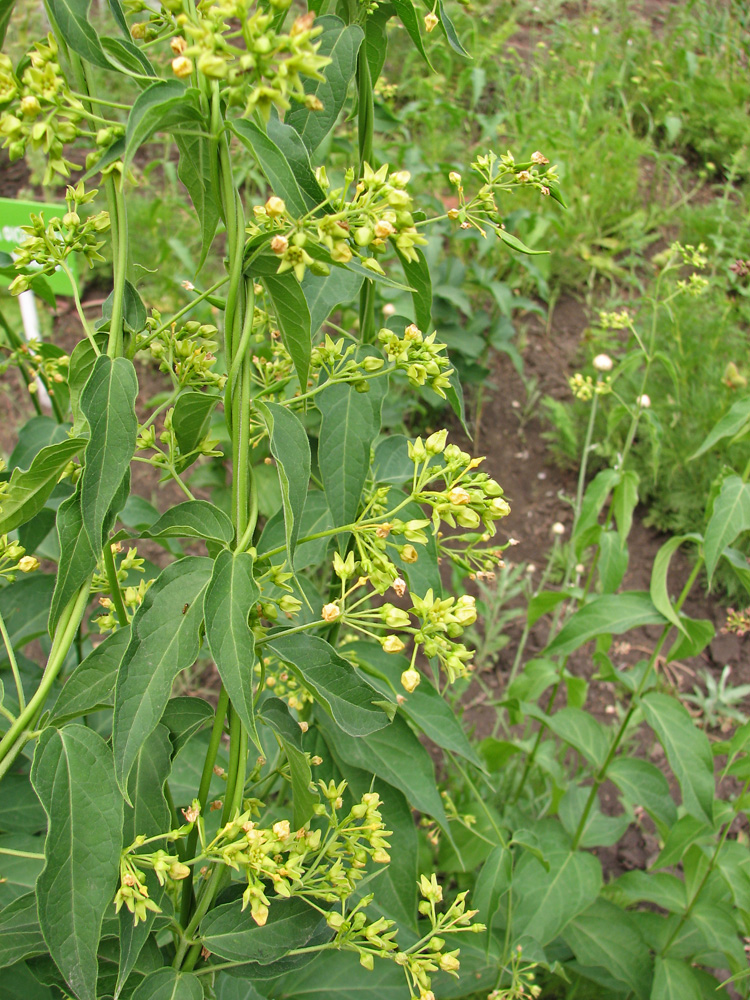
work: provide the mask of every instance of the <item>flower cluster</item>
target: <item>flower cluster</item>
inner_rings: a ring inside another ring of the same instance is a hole
[[[397,370],[403,370],[413,387],[420,387],[426,384],[441,397],[445,399],[445,389],[450,386],[450,379],[453,369],[445,351],[447,345],[435,342],[436,332],[425,337],[415,324],[410,324],[405,328],[402,338],[387,328],[379,330],[378,339],[383,346],[388,360],[394,364]]]
[[[68,178],[72,169],[80,169],[63,155],[64,144],[72,142],[81,133],[80,124],[84,109],[80,102],[70,96],[58,60],[58,45],[51,32],[43,43],[39,41],[21,64],[26,66],[19,79],[14,73],[12,63],[6,55],[0,54],[0,106],[7,105],[0,120],[0,135],[12,161],[25,156],[27,146],[43,152],[47,158],[47,166],[43,181],[44,186],[54,183],[55,174]]]
[[[742,611],[737,611],[732,608],[727,608],[727,617],[725,625],[721,631],[724,633],[732,633],[741,638],[750,632],[750,607]]]
[[[21,227],[29,236],[14,252],[15,265],[18,270],[33,265],[37,273],[50,274],[60,267],[72,253],[81,252],[91,266],[97,261],[105,260],[99,252],[103,244],[99,236],[108,230],[110,225],[109,214],[104,210],[82,220],[77,209],[93,201],[98,191],[84,191],[83,181],[67,188],[66,199],[68,210],[62,218],[54,217],[46,224],[42,215],[30,214],[31,225]],[[30,288],[33,275],[20,273],[10,285],[11,294],[17,294]]]
[[[15,541],[10,541],[7,535],[1,535],[0,540],[0,576],[9,582],[13,582],[16,572],[27,573],[32,572],[39,568],[40,563],[36,557],[26,555],[24,547]],[[0,503],[3,494],[7,489],[7,484],[3,482],[0,494]],[[0,471],[5,467],[5,463],[0,459]]]
[[[159,324],[159,313],[153,313],[146,321],[147,332],[160,332],[149,341],[150,354],[158,363],[161,371],[168,373],[177,387],[209,387],[223,389],[227,376],[213,371],[217,360],[216,353],[219,344],[217,327],[211,324],[204,324],[191,320],[180,325],[174,324],[162,329]]]
[[[244,115],[251,116],[257,111],[268,121],[273,104],[286,111],[294,99],[312,110],[322,109],[319,99],[305,93],[302,77],[324,80],[321,71],[331,62],[329,58],[318,54],[319,43],[314,41],[322,29],[314,26],[315,16],[313,12],[298,16],[287,33],[276,29],[276,11],[288,9],[292,0],[272,0],[271,9],[260,9],[253,0],[223,0],[197,3],[192,13],[185,13],[181,0],[165,0],[156,12],[142,0],[132,0],[127,6],[132,13],[149,12],[148,20],[134,22],[130,33],[136,41],[152,42],[170,36],[171,71],[181,80],[196,74],[219,84],[223,98],[230,107],[240,107]]]
[[[51,397],[55,395],[55,385],[66,383],[70,358],[53,345],[42,345],[39,341],[32,340],[26,343],[20,343],[17,348],[10,350],[5,360],[0,363],[0,373],[4,373],[10,366],[16,366],[24,370],[28,390],[32,395],[38,391],[37,379],[41,379]]]
[[[153,581],[140,580],[137,586],[123,586],[131,573],[144,573],[145,560],[138,556],[136,547],[128,548],[125,556],[117,562],[117,558],[123,551],[122,543],[116,542],[110,544],[115,561],[117,582],[120,588],[123,603],[130,620],[142,602],[146,592]],[[92,592],[103,594],[99,599],[99,605],[105,610],[105,614],[98,616],[95,621],[101,633],[118,628],[120,624],[114,611],[114,605],[111,596],[105,596],[111,593],[111,586],[104,567],[100,565],[93,577],[91,587]]]
[[[576,373],[567,379],[572,393],[576,399],[586,402],[591,400],[596,395],[603,395],[612,391],[609,377],[595,380],[589,375],[584,376],[582,373]]]

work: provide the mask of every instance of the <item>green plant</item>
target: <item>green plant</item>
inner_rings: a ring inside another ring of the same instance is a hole
[[[385,58],[387,20],[397,13],[423,57],[424,40],[414,6],[344,5],[337,14],[293,13],[285,0],[257,7],[248,0],[113,3],[100,32],[88,20],[88,5],[47,0],[50,33],[16,63],[0,54],[0,134],[12,160],[34,151],[45,159],[45,182],[70,178],[83,151],[84,176],[69,184],[61,217],[32,216],[16,256],[11,291],[45,290],[44,276],[61,268],[72,280],[83,337],[70,354],[34,348],[32,373],[20,348],[10,357],[26,376],[44,373],[57,404],[54,417],[37,415],[21,429],[2,484],[0,626],[10,682],[2,692],[0,862],[18,866],[23,893],[0,885],[0,925],[25,931],[2,937],[3,983],[38,996],[157,998],[226,995],[243,980],[247,996],[302,990],[303,971],[367,991],[370,972],[395,996],[430,999],[460,968],[455,935],[481,931],[464,893],[421,872],[412,807],[451,833],[431,761],[417,734],[471,753],[459,724],[441,694],[470,669],[472,653],[460,639],[477,614],[473,597],[444,595],[438,564],[444,558],[463,576],[496,566],[495,523],[509,512],[502,488],[440,430],[425,439],[379,438],[383,402],[391,379],[429,390],[462,414],[461,386],[431,324],[431,285],[422,232],[429,222],[408,193],[409,174],[374,160],[373,87]],[[141,147],[165,135],[178,150],[177,174],[190,196],[200,239],[188,249],[174,231],[154,249],[137,235],[133,195]],[[490,153],[477,156],[450,220],[523,252],[524,245],[501,225],[497,201],[518,186],[557,196],[554,170],[539,156],[522,163]],[[114,285],[96,323],[86,314],[69,265],[74,254],[97,266],[109,241]],[[171,693],[207,653],[221,680],[214,702]],[[378,330],[374,309],[376,283],[409,293],[407,315]],[[136,467],[176,490],[177,501],[160,511],[130,490]],[[356,136],[345,126],[336,134],[348,162],[326,169],[322,149],[348,103],[350,85],[356,95]],[[162,372],[164,389],[148,401],[138,391],[142,361]],[[463,52],[443,6],[423,19]],[[196,272],[178,309],[169,304],[192,253]],[[14,3],[2,0],[0,28],[5,31]],[[419,655],[429,661],[434,684],[416,668]],[[108,210],[90,181],[99,176]],[[469,967],[482,953],[469,945]]]
[[[696,706],[701,720],[709,728],[720,728],[724,731],[731,729],[734,723],[745,723],[748,717],[737,708],[750,696],[750,685],[733,685],[730,680],[731,667],[726,664],[717,680],[710,670],[703,670],[700,678],[706,690],[694,686],[692,694],[683,694],[682,699]]]

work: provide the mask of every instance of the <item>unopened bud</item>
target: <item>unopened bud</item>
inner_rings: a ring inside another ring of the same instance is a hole
[[[598,354],[593,360],[593,367],[600,372],[608,372],[612,370],[613,366],[612,358],[606,354]]]
[[[430,34],[439,23],[439,19],[434,12],[429,12],[424,19],[425,30]]]
[[[172,60],[171,64],[173,73],[179,78],[185,78],[191,75],[193,71],[193,63],[191,59],[181,55]]]
[[[405,647],[405,645],[397,635],[390,635],[381,641],[382,647],[386,653],[400,653]]]
[[[401,673],[401,684],[408,693],[412,693],[420,683],[421,679],[421,674],[416,670],[411,668]]]
[[[322,608],[321,615],[326,622],[334,622],[341,616],[341,610],[338,604],[334,603],[329,603]]]

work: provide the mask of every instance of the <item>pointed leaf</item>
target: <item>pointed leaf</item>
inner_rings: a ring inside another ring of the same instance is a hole
[[[223,550],[215,561],[211,579],[204,596],[204,615],[207,641],[223,684],[234,708],[257,747],[262,751],[256,729],[254,707],[254,671],[256,660],[254,635],[248,623],[248,613],[261,595],[253,573],[254,558],[248,553]]]
[[[572,746],[597,768],[601,767],[608,753],[610,743],[606,729],[593,715],[579,708],[567,707],[548,715],[536,706],[526,706],[526,714],[543,722],[565,742]]]
[[[604,968],[613,977],[642,1000],[649,1000],[652,975],[652,961],[648,947],[641,936],[631,915],[604,899],[599,899],[588,909],[574,918],[565,929],[563,936],[581,965]]]
[[[692,534],[686,535],[674,536],[661,546],[654,560],[652,571],[650,587],[650,596],[655,607],[685,635],[687,634],[681,619],[674,607],[668,593],[667,576],[671,559],[675,551],[686,541],[700,541],[700,536]]]
[[[129,165],[137,149],[152,137],[155,132],[163,128],[178,131],[177,125],[188,125],[194,130],[208,127],[200,110],[200,92],[194,88],[187,88],[177,80],[154,82],[136,98],[129,115],[126,127],[125,146],[121,155],[125,165]]]
[[[241,962],[256,962],[264,966],[283,957],[290,949],[290,942],[294,942],[294,948],[303,947],[325,923],[325,918],[301,898],[273,901],[270,907],[267,921],[264,926],[259,926],[253,918],[249,907],[242,912],[240,901],[220,905],[211,910],[201,923],[201,936],[205,947],[212,953],[228,961]]]
[[[269,295],[275,312],[283,342],[292,359],[301,390],[305,391],[310,367],[311,349],[311,319],[304,293],[294,274],[290,271],[278,276],[273,268],[273,273],[268,273],[268,267],[250,265],[250,273],[259,276]]]
[[[85,446],[86,442],[84,438],[71,438],[42,448],[34,457],[28,470],[14,469],[0,508],[0,534],[4,534],[25,523],[41,510],[58,482],[64,470],[72,458]]]
[[[333,530],[333,524],[324,493],[320,490],[312,489],[306,493],[304,510],[299,525],[299,537],[304,538],[317,533]],[[318,566],[324,559],[331,538],[326,536],[306,542],[299,542],[295,548],[293,568],[297,571],[313,566]],[[257,546],[258,554],[264,554],[272,549],[283,548],[286,544],[284,512],[283,507],[267,521]]]
[[[325,200],[325,194],[318,181],[311,165],[308,150],[297,131],[290,125],[284,123],[272,114],[267,126],[267,135],[277,146],[281,150],[289,165],[309,209],[314,208],[322,204]]]
[[[602,531],[599,537],[599,557],[597,567],[603,593],[614,593],[619,589],[628,567],[628,549],[618,532],[613,530]]]
[[[641,592],[627,592],[618,594],[607,594],[594,597],[574,614],[544,651],[547,656],[562,656],[571,652],[598,635],[620,634],[640,625],[663,625],[666,619],[654,606],[648,594]]]
[[[740,534],[750,529],[750,484],[744,483],[740,476],[732,475],[724,480],[719,496],[715,500],[711,517],[705,532],[704,549],[707,575],[710,583],[717,563],[727,545],[731,545]]]
[[[282,496],[286,542],[289,566],[293,567],[294,552],[299,534],[300,523],[305,505],[311,469],[311,460],[308,436],[300,420],[287,408],[279,404],[271,403],[265,404],[259,401],[256,405],[264,420],[268,430],[271,453],[276,460]]]
[[[50,574],[38,573],[15,581],[12,586],[6,586],[0,589],[0,613],[3,617],[13,647],[17,650],[29,642],[45,633],[50,602],[56,579]]]
[[[656,957],[655,962],[653,984],[649,1000],[703,1000],[704,994],[697,979],[689,965],[677,959]]]
[[[31,892],[18,897],[0,911],[0,970],[29,957],[46,953],[47,947],[39,923],[37,912],[37,902],[35,893]]]
[[[282,631],[268,635],[265,645],[282,662],[287,663],[344,732],[356,737],[368,735],[388,725],[388,718],[384,711],[373,703],[379,700],[372,687],[360,678],[355,668],[338,654],[334,648],[322,638],[303,633],[287,635]]]
[[[365,36],[362,28],[355,24],[345,25],[342,20],[334,15],[326,15],[315,20],[315,27],[324,29],[316,41],[318,55],[330,58],[332,62],[323,69],[324,81],[317,81],[310,77],[304,79],[305,93],[315,95],[322,103],[322,110],[314,111],[294,101],[291,108],[286,114],[285,121],[297,131],[310,151],[314,151],[333,128],[345,103],[350,82],[354,76],[358,52]]]
[[[201,980],[195,975],[191,973],[180,973],[170,966],[150,972],[143,980],[132,995],[131,1000],[203,1000],[204,996]]]
[[[327,277],[314,276],[310,270],[306,271],[301,286],[311,317],[311,334],[316,334],[324,322],[340,305],[352,302],[358,294],[364,280],[362,276],[344,268],[334,267]]]
[[[140,537],[155,539],[180,538],[198,538],[218,542],[224,545],[230,544],[234,536],[234,529],[230,518],[221,510],[206,500],[189,500],[176,505],[168,510],[146,530],[140,532]]]
[[[396,252],[404,272],[405,280],[413,288],[412,297],[416,323],[422,330],[427,331],[432,323],[432,287],[429,266],[420,248],[414,248],[419,260],[415,261],[408,260],[397,248]]]
[[[81,396],[81,409],[89,424],[91,436],[85,452],[85,463],[81,483],[81,511],[84,525],[93,550],[98,552],[103,543],[104,523],[117,497],[134,453],[138,426],[135,411],[135,402],[138,392],[138,383],[133,363],[125,358],[112,359],[103,355],[98,358]]]
[[[99,735],[82,726],[72,725],[59,730],[46,729],[38,741],[32,769],[32,782],[49,818],[49,831],[45,846],[46,864],[36,883],[39,921],[52,958],[79,1000],[96,1000],[97,950],[104,915],[111,905],[119,871],[122,822],[122,801],[114,779],[111,750]]]
[[[300,830],[312,816],[314,807],[318,800],[311,790],[312,776],[309,761],[302,748],[301,731],[298,724],[291,716],[285,703],[276,697],[264,700],[261,711],[261,718],[274,732],[278,738],[286,755],[290,770],[293,799],[293,827]]]
[[[81,57],[92,64],[106,69],[110,69],[110,64],[102,49],[97,31],[89,20],[89,9],[91,0],[50,0],[48,10],[68,46]]]
[[[181,394],[176,400],[172,420],[172,425],[176,438],[178,447],[182,455],[186,455],[198,448],[201,442],[209,432],[212,414],[219,401],[219,397],[208,393],[196,391],[188,391]]]
[[[177,173],[180,180],[185,186],[195,209],[201,228],[201,252],[198,269],[202,266],[205,261],[213,241],[220,218],[220,211],[211,178],[211,167],[210,160],[212,144],[209,137],[197,134],[178,135],[174,137],[180,153]]]
[[[397,14],[408,34],[414,46],[431,69],[431,65],[425,50],[419,26],[419,19],[412,0],[393,0],[393,5]]]
[[[203,619],[203,592],[210,578],[213,564],[209,558],[187,557],[168,566],[148,590],[131,623],[131,640],[120,666],[115,692],[113,743],[117,781],[126,798],[128,777],[141,748],[160,720],[169,698],[174,680],[180,671],[190,666],[196,659],[199,648],[199,628]]]
[[[68,678],[51,711],[51,725],[59,725],[67,721],[112,705],[114,697],[114,688],[118,669],[130,640],[130,626],[120,629],[109,635],[98,645],[76,666]]]
[[[720,419],[705,439],[698,450],[690,457],[689,462],[694,460],[712,448],[720,441],[727,437],[735,438],[745,433],[750,427],[750,395],[735,402],[726,415]]]
[[[712,822],[715,787],[712,756],[709,742],[705,733],[697,727],[684,706],[674,697],[652,690],[640,700],[646,722],[652,727],[663,747],[670,765],[680,784],[685,807],[690,814],[701,820]]]
[[[200,698],[193,696],[184,696],[170,699],[161,718],[161,724],[168,729],[173,750],[171,754],[173,758],[192,736],[210,724],[214,718],[214,708],[207,702]]]
[[[56,521],[60,554],[60,558],[55,586],[50,608],[48,628],[51,636],[53,634],[62,611],[74,594],[96,568],[98,554],[92,547],[89,535],[85,528],[81,511],[81,481],[79,481],[76,492],[58,508]]]
[[[671,794],[667,778],[656,766],[647,761],[638,758],[618,757],[611,762],[607,773],[609,778],[621,791],[631,806],[642,806],[663,829],[668,829],[677,821],[677,809]]]
[[[240,140],[254,155],[274,194],[283,199],[289,212],[297,218],[307,214],[308,208],[290,165],[280,149],[256,123],[243,119],[233,119],[230,126]]]

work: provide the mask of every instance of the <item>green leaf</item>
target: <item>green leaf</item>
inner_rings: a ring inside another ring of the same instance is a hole
[[[13,469],[7,491],[3,497],[0,518],[0,533],[4,534],[18,527],[28,521],[41,510],[58,482],[62,473],[70,461],[87,443],[84,438],[71,438],[44,447],[34,457],[28,470],[24,472],[18,468]]]
[[[133,334],[141,333],[145,329],[147,317],[146,307],[134,285],[126,279],[123,292],[123,321],[126,332]],[[114,292],[113,290],[102,305],[102,318],[96,329],[104,328],[109,329],[114,301]]]
[[[439,746],[463,757],[481,769],[482,765],[453,710],[425,676],[413,692],[406,694],[400,682],[401,673],[409,668],[409,661],[403,656],[386,653],[379,644],[365,641],[356,641],[345,646],[343,650],[347,656],[353,655],[368,676],[369,682],[393,704],[399,704],[398,699],[403,697],[399,710],[428,737]]]
[[[68,678],[51,711],[51,725],[59,725],[71,719],[85,715],[113,704],[114,688],[118,668],[130,640],[130,626],[120,629],[109,635],[86,656],[74,669]]]
[[[16,832],[34,834],[46,831],[46,816],[26,774],[11,772],[3,776],[3,807],[0,813],[0,830],[10,833]]]
[[[694,460],[712,448],[721,440],[727,437],[737,438],[743,436],[750,428],[750,395],[735,402],[728,412],[718,422],[707,436],[698,450],[690,457],[689,462]]]
[[[380,409],[382,398],[378,379],[369,393],[359,393],[353,387],[345,385],[331,385],[316,396],[316,403],[323,416],[319,437],[318,458],[321,476],[330,511],[337,526],[344,526],[355,520],[362,493],[370,467],[370,447],[380,429]]]
[[[647,761],[636,758],[620,756],[612,761],[607,772],[608,777],[621,791],[631,806],[641,805],[664,831],[668,829],[677,821],[677,810],[671,794],[667,778],[656,766]]]
[[[713,622],[705,619],[694,620],[680,614],[681,632],[669,650],[666,658],[668,662],[698,656],[707,646],[715,636],[716,632]]]
[[[710,834],[710,830],[705,823],[688,814],[676,821],[669,830],[665,840],[663,848],[652,867],[655,868],[670,867],[680,862],[686,852],[694,843]]]
[[[401,434],[390,434],[380,441],[375,449],[373,465],[373,475],[377,483],[389,483],[399,485],[411,481],[413,477],[414,465],[408,455],[409,438]]]
[[[204,994],[201,980],[195,975],[191,973],[179,972],[170,966],[154,971],[145,977],[132,995],[131,1000],[203,1000]]]
[[[274,142],[283,154],[290,167],[309,209],[319,206],[326,200],[326,196],[318,181],[311,165],[308,150],[297,131],[290,125],[284,123],[272,113],[267,126],[268,137]]]
[[[409,260],[396,248],[396,252],[402,267],[406,281],[413,289],[412,296],[415,318],[417,326],[426,331],[430,327],[432,320],[432,287],[429,267],[423,253],[419,248],[415,248],[418,260],[414,261]]]
[[[344,268],[333,267],[330,274],[325,277],[316,276],[308,269],[305,273],[301,286],[311,316],[311,333],[315,336],[325,320],[341,305],[351,303],[358,294],[364,280],[362,276]]]
[[[47,8],[49,15],[57,25],[64,40],[71,49],[88,62],[106,69],[110,69],[110,63],[102,50],[97,31],[89,20],[89,9],[91,0],[50,0]]]
[[[593,905],[573,919],[564,930],[563,937],[582,965],[603,968],[642,1000],[649,1000],[652,975],[652,961],[648,947],[642,938],[632,917],[615,905],[603,899],[599,899]]]
[[[260,590],[254,578],[253,568],[254,560],[249,553],[224,551],[217,556],[204,599],[204,612],[206,637],[220,677],[234,708],[258,749],[262,751],[256,728],[254,708],[254,671],[256,660],[254,635],[248,624],[248,613],[260,596]]]
[[[621,839],[630,824],[630,817],[626,814],[615,816],[605,815],[602,811],[598,795],[597,794],[583,824],[578,844],[581,848],[613,846]],[[571,838],[575,836],[582,822],[585,808],[591,791],[590,787],[571,784],[560,800],[558,811],[559,818]]]
[[[214,708],[207,702],[195,696],[184,696],[170,699],[161,718],[161,723],[168,729],[173,749],[173,758],[191,738],[195,734],[212,722],[214,717]]]
[[[419,19],[415,10],[412,0],[393,0],[393,5],[399,18],[407,32],[415,47],[430,68],[432,68],[428,57],[424,48],[419,25]]]
[[[516,935],[526,934],[534,938],[543,947],[559,935],[572,920],[591,905],[599,894],[602,880],[600,863],[593,855],[583,852],[571,852],[557,824],[546,826],[540,824],[536,828],[549,869],[529,852],[524,852],[516,863],[513,883],[514,893],[517,897],[513,930]]]
[[[285,635],[282,630],[269,635],[264,645],[283,662],[289,664],[294,672],[346,734],[356,737],[366,736],[388,725],[388,718],[384,711],[375,704],[376,699],[372,687],[360,678],[355,668],[338,654],[334,648],[322,638],[304,633]]]
[[[669,763],[680,784],[685,808],[692,815],[711,824],[713,819],[713,808],[715,787],[712,756],[709,742],[705,733],[695,725],[689,713],[676,698],[652,690],[640,700],[646,722],[652,727],[664,749]]]
[[[237,962],[256,962],[262,965],[267,965],[285,956],[290,949],[290,942],[294,942],[294,948],[304,947],[325,921],[321,914],[299,897],[286,900],[273,901],[270,907],[267,922],[261,927],[254,921],[249,907],[242,912],[240,900],[220,905],[211,910],[201,923],[201,936],[205,947],[212,953],[225,960]]]
[[[739,535],[750,528],[750,484],[744,483],[739,476],[733,475],[725,478],[720,492],[714,503],[712,512],[704,537],[704,551],[707,575],[710,585],[716,565],[726,546],[731,545]]]
[[[439,17],[442,30],[451,48],[460,55],[466,58],[471,58],[468,53],[459,40],[454,26],[446,11],[443,0],[437,0],[437,12]],[[425,5],[430,11],[432,7],[430,0],[425,0]]]
[[[333,15],[325,15],[316,19],[315,26],[323,29],[316,41],[318,55],[330,58],[332,62],[323,69],[324,81],[318,81],[310,77],[304,78],[305,94],[317,96],[323,106],[322,110],[313,111],[295,101],[285,116],[285,122],[293,127],[300,135],[310,152],[314,152],[333,128],[345,103],[350,82],[355,73],[358,52],[365,36],[362,28],[355,24],[345,25],[341,19]]]
[[[11,642],[16,651],[29,642],[45,633],[50,602],[56,579],[50,574],[38,573],[16,580],[13,584],[0,589],[0,608]]]
[[[172,425],[180,452],[183,456],[195,451],[208,433],[210,428],[212,414],[219,400],[218,396],[203,392],[191,391],[184,392],[176,399],[172,420]]]
[[[650,902],[670,912],[682,914],[687,906],[687,895],[684,881],[672,874],[663,872],[647,872],[640,870],[626,872],[612,883],[616,889],[618,898],[622,896],[629,904],[644,902]]]
[[[116,514],[115,500],[121,496],[121,486],[128,471],[135,448],[138,423],[134,405],[138,394],[138,383],[133,363],[125,358],[112,359],[103,355],[97,359],[91,375],[81,395],[81,409],[89,424],[91,437],[85,451],[85,464],[81,479],[80,498],[83,523],[93,550],[98,552],[104,542],[104,524],[110,511]]]
[[[667,589],[667,576],[671,559],[675,551],[686,541],[700,541],[700,537],[694,534],[674,536],[661,546],[654,560],[651,577],[650,590],[651,599],[657,610],[686,636],[687,634],[680,616],[673,606]]]
[[[507,847],[499,845],[491,849],[477,877],[476,888],[472,895],[471,905],[479,911],[476,919],[487,926],[486,945],[488,951],[492,938],[492,927],[493,919],[497,913],[500,903],[510,887],[512,878],[513,858]]]
[[[49,633],[53,635],[62,611],[79,588],[96,568],[98,553],[93,549],[89,535],[85,528],[81,510],[81,481],[79,480],[76,492],[58,508],[56,521],[60,554],[57,577],[50,607],[48,627]]]
[[[505,244],[515,251],[528,255],[542,255],[550,252],[546,250],[534,250],[525,245],[521,240],[504,229],[500,228],[496,228],[495,233]],[[438,0],[440,6],[442,6],[441,0]]]
[[[394,13],[394,8],[389,4],[380,4],[367,18],[364,25],[365,33],[364,50],[369,67],[371,80],[376,81],[380,78],[386,58],[388,43],[387,24]]]
[[[129,40],[104,36],[100,36],[100,42],[102,49],[106,56],[110,67],[121,72],[154,78],[156,74],[152,65],[143,51]]]
[[[52,958],[67,982],[80,1000],[96,1000],[97,950],[104,915],[111,905],[119,870],[122,822],[122,801],[114,779],[111,750],[99,735],[80,725],[69,725],[60,730],[46,729],[37,743],[32,770],[32,782],[49,818],[49,830],[45,846],[45,866],[36,883],[39,921]]]
[[[301,391],[306,390],[311,354],[311,319],[304,293],[292,271],[280,275],[266,273],[260,279],[269,294],[278,323],[283,343],[292,358]],[[256,269],[251,267],[251,274]]]
[[[613,530],[603,531],[599,538],[599,556],[597,567],[603,593],[614,593],[619,589],[628,567],[628,550],[618,532]]]
[[[4,968],[24,959],[40,954],[46,953],[47,949],[38,920],[36,895],[33,891],[18,897],[0,911],[0,968]]]
[[[0,906],[4,906],[33,889],[42,868],[42,862],[37,858],[17,857],[0,852]],[[44,847],[42,838],[25,834],[0,834],[0,848],[33,853],[40,853]]]
[[[264,700],[260,714],[262,720],[271,728],[278,738],[289,763],[293,798],[293,827],[300,830],[311,817],[318,798],[311,792],[312,775],[309,762],[302,748],[301,732],[298,724],[291,716],[285,703],[276,697]]]
[[[657,955],[655,960],[653,986],[650,995],[650,1000],[703,1000],[703,994],[698,981],[689,965],[677,959],[663,958]]]
[[[122,155],[124,166],[128,167],[137,149],[151,138],[156,131],[166,128],[179,135],[179,125],[190,125],[192,130],[207,129],[207,124],[200,110],[200,92],[194,88],[187,88],[177,80],[154,82],[137,97],[130,112],[126,126],[125,145]]]
[[[213,564],[209,558],[187,557],[168,566],[150,587],[131,624],[131,640],[119,669],[115,693],[113,744],[117,780],[126,798],[128,777],[141,748],[160,720],[169,698],[174,680],[180,671],[190,666],[196,659],[199,648],[199,628],[203,619],[203,592],[210,578]]]
[[[17,441],[8,460],[8,470],[12,471],[17,468],[26,470],[30,467],[35,456],[46,446],[64,442],[69,439],[70,423],[60,424],[49,416],[36,416],[28,420],[18,432]]]
[[[2,46],[15,3],[15,0],[0,0],[0,46]]]
[[[251,121],[240,119],[233,119],[229,125],[241,141],[254,155],[274,194],[283,199],[289,212],[296,217],[304,216],[308,212],[308,207],[287,159],[279,148],[258,125]]]
[[[638,491],[639,479],[638,474],[630,470],[626,470],[621,473],[621,480],[614,488],[612,492],[612,507],[619,535],[624,541],[628,538],[632,525],[633,513],[638,501]]]
[[[320,532],[333,530],[333,525],[325,494],[320,490],[312,489],[307,492],[304,509],[299,524],[299,537],[303,538]],[[306,542],[298,543],[295,548],[293,567],[296,572],[312,566],[318,566],[324,559],[331,537],[324,537]],[[286,544],[284,512],[282,507],[267,521],[257,547],[259,555]]]
[[[617,594],[607,594],[596,596],[574,614],[544,651],[547,656],[559,656],[566,655],[598,635],[620,634],[640,625],[663,625],[666,619],[654,606],[648,594],[634,591]]]
[[[405,795],[411,806],[433,817],[446,830],[447,822],[441,797],[436,786],[434,768],[430,756],[406,723],[400,716],[396,716],[391,724],[378,732],[356,739],[352,739],[319,714],[319,726],[335,757],[344,763],[376,775],[388,784],[397,788]]]
[[[554,609],[557,605],[570,598],[570,594],[562,591],[543,591],[532,597],[527,606],[527,623],[530,628],[542,617]]]
[[[541,708],[531,705],[525,707],[526,714],[543,722],[565,742],[572,746],[584,757],[597,768],[601,767],[609,751],[609,740],[606,728],[591,714],[579,708],[565,707],[548,716]]]
[[[228,545],[234,537],[234,528],[230,518],[221,510],[206,500],[187,500],[168,509],[158,520],[147,529],[140,532],[140,537],[158,540],[170,538],[198,538]]]
[[[602,509],[612,489],[618,485],[621,479],[621,473],[614,469],[608,468],[600,471],[588,485],[585,492],[581,509],[581,513],[576,525],[572,540],[574,544],[576,555],[580,557],[583,551],[590,543],[590,532],[596,527]]]
[[[187,190],[198,217],[201,229],[201,253],[198,266],[199,271],[205,261],[213,241],[220,218],[220,210],[211,176],[211,152],[212,144],[209,137],[197,134],[183,135],[177,134],[175,140],[180,154],[177,172],[180,180]]]
[[[311,458],[308,436],[302,423],[288,408],[276,403],[263,403],[258,401],[256,405],[268,428],[270,452],[276,460],[283,505],[285,536],[289,566],[293,567],[294,553],[299,535],[300,523],[305,505],[311,470]]]

